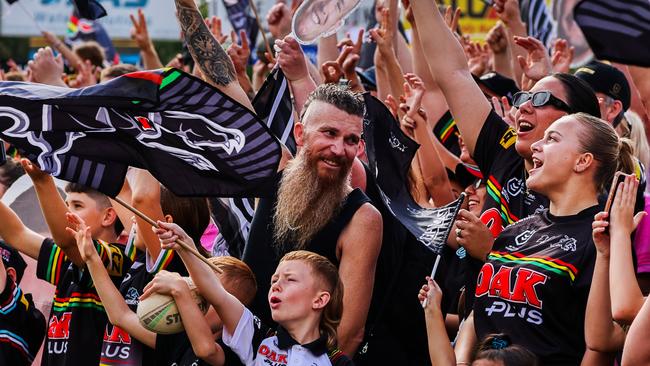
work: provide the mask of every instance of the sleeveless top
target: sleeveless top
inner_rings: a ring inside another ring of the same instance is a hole
[[[256,295],[250,307],[251,311],[255,314],[264,322],[269,325],[275,325],[271,318],[267,297],[271,278],[280,260],[290,249],[280,250],[275,244],[273,238],[274,229],[273,224],[273,216],[277,198],[277,189],[281,175],[279,172],[276,181],[276,185],[271,197],[260,199],[254,215],[248,240],[245,247],[242,259],[252,270],[256,277],[258,288]],[[339,236],[359,208],[364,204],[371,201],[360,189],[354,189],[346,198],[338,214],[316,234],[312,240],[303,249],[314,252],[328,258],[337,268],[340,262],[336,255],[336,249]],[[295,245],[285,246],[285,248],[295,247]]]

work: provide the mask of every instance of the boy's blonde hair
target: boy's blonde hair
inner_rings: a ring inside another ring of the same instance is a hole
[[[303,250],[299,250],[286,253],[279,262],[295,260],[304,262],[311,268],[313,273],[316,275],[330,295],[330,299],[324,308],[320,322],[320,329],[327,337],[327,344],[329,349],[335,349],[337,342],[337,335],[336,331],[341,319],[343,307],[343,285],[340,279],[337,268],[325,257],[315,253]]]
[[[209,258],[208,260],[222,270],[221,274],[215,272],[222,282],[224,288],[246,306],[252,302],[257,290],[257,286],[255,276],[251,269],[242,261],[236,258],[229,256],[219,256]]]

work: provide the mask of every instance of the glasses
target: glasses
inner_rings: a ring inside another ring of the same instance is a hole
[[[513,97],[513,106],[518,108],[525,103],[530,100],[533,107],[540,107],[550,105],[560,110],[564,111],[568,113],[572,113],[572,108],[568,106],[565,102],[552,95],[551,91],[540,91],[532,93],[524,91],[521,91],[516,93]]]

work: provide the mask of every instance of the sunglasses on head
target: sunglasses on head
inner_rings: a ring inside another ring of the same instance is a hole
[[[552,94],[550,91],[540,91],[532,93],[524,91],[520,91],[513,95],[513,106],[518,108],[525,103],[530,100],[533,107],[540,107],[550,105],[560,110],[564,111],[568,113],[572,113],[572,108],[568,106],[565,102],[554,96]]]

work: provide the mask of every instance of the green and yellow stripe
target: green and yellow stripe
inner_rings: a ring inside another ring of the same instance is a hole
[[[489,195],[497,204],[500,209],[500,213],[504,221],[511,224],[519,220],[510,210],[508,203],[505,199],[501,194],[502,188],[494,176],[490,175],[486,183],[487,191]]]
[[[98,295],[94,293],[86,293],[74,292],[68,297],[61,297],[55,296],[53,303],[52,310],[55,311],[65,311],[71,308],[79,307],[80,308],[90,308],[95,309],[100,311],[104,311],[103,305]]]
[[[526,256],[517,252],[510,253],[506,252],[493,251],[489,254],[488,259],[506,263],[523,264],[530,264],[551,272],[564,276],[569,277],[572,282],[573,282],[578,274],[578,271],[575,266],[558,259],[545,256]]]
[[[66,258],[64,252],[57,245],[53,245],[48,262],[48,266],[46,272],[45,277],[52,285],[57,285],[60,279],[61,267]]]
[[[443,126],[440,133],[439,137],[440,141],[444,143],[451,136],[455,129],[456,125],[455,119],[452,116]]]

